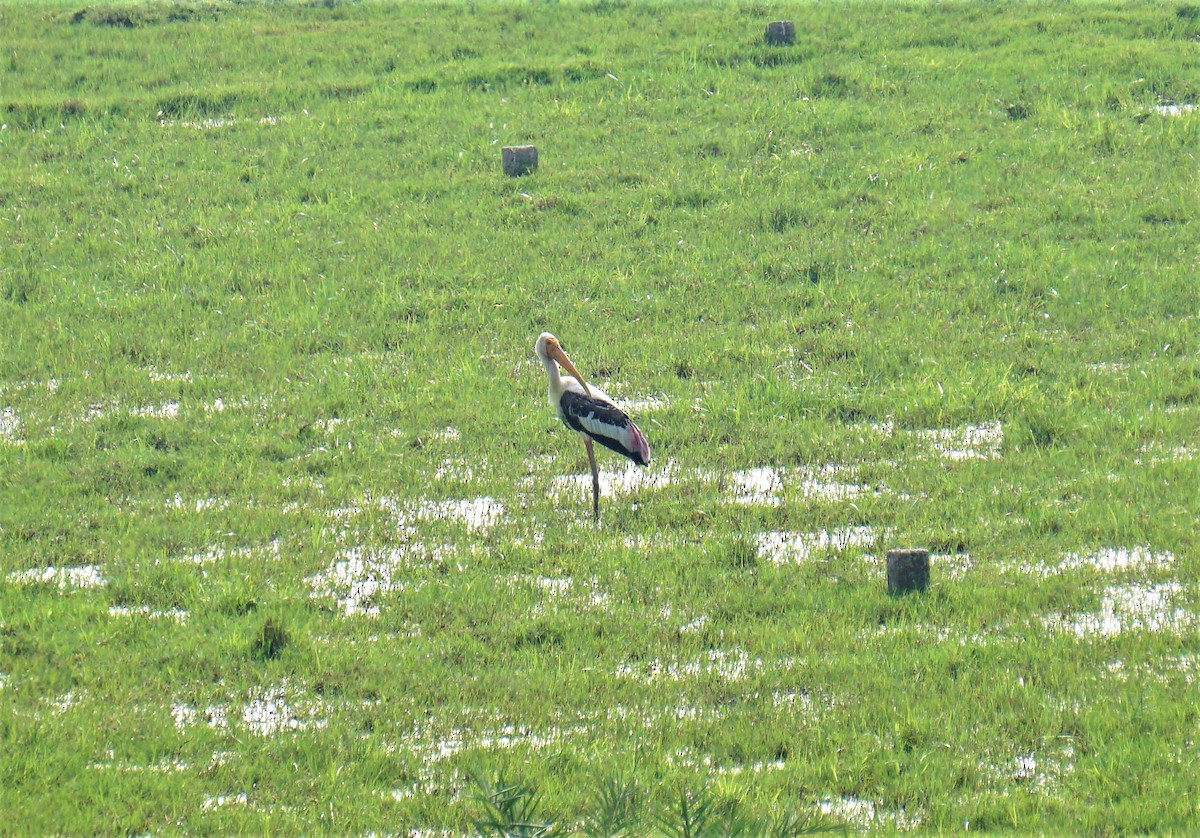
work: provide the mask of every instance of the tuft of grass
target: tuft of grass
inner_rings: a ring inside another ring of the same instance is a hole
[[[291,636],[289,631],[272,618],[268,618],[258,630],[251,645],[251,654],[253,658],[262,661],[267,661],[277,659],[291,643]]]
[[[593,792],[593,798],[584,820],[583,833],[594,838],[614,838],[618,836],[634,834],[637,827],[644,819],[642,794],[632,778],[615,776],[598,782]]]
[[[536,838],[550,833],[554,825],[553,821],[545,821],[539,811],[539,802],[535,790],[519,783],[509,783],[498,775],[489,778],[477,770],[471,777],[476,786],[475,799],[483,811],[473,819],[474,826],[481,834],[504,836],[508,838]]]

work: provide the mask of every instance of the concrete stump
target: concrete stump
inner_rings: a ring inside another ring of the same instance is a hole
[[[929,550],[916,548],[888,550],[887,560],[888,592],[894,595],[907,593],[913,591],[923,591],[928,588],[930,573]]]
[[[770,45],[791,45],[794,43],[795,33],[794,23],[790,20],[778,21],[768,23],[765,36],[766,43]]]
[[[538,154],[537,147],[532,145],[510,146],[502,148],[502,162],[504,173],[509,176],[516,177],[530,173],[536,170],[538,165]]]

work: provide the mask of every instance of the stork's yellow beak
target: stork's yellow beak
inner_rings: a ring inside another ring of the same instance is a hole
[[[547,354],[575,377],[580,382],[589,398],[592,396],[585,380],[562,349],[560,344],[557,341],[547,342]]]

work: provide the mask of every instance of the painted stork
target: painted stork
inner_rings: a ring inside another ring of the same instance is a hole
[[[567,427],[583,435],[592,476],[594,518],[599,519],[599,476],[594,453],[593,441],[629,458],[637,465],[646,466],[650,459],[650,451],[646,438],[634,422],[602,391],[587,384],[552,334],[543,331],[536,341],[535,352],[545,368],[548,376],[548,400],[556,409],[559,417]],[[574,376],[561,376],[559,364]]]

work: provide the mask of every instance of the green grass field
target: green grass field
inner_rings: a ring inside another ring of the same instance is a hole
[[[781,834],[834,826],[875,832],[1192,833],[1200,830],[1200,463],[1200,111],[1200,6],[1175,2],[443,3],[194,3],[99,6],[81,1],[0,5],[0,828],[15,833],[453,833],[684,835]],[[650,439],[655,462],[638,472],[603,450],[602,521],[592,522],[584,445],[554,419],[532,343],[542,329],[556,332],[583,372],[624,402]],[[931,548],[933,585],[924,595],[888,596],[884,554],[906,545]],[[500,172],[502,145],[536,143],[540,170],[516,180]],[[765,46],[766,22],[795,20],[795,46]]]

